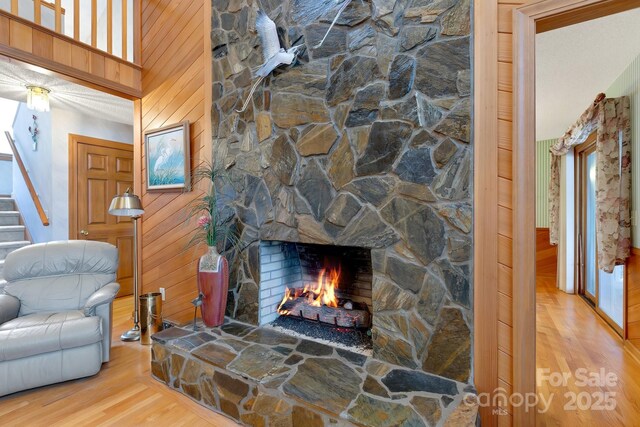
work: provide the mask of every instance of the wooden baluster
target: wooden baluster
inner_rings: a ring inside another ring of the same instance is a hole
[[[97,47],[97,0],[92,0],[91,3],[91,46],[96,47]]]
[[[34,20],[35,24],[40,25],[41,25],[41,8],[42,8],[41,4],[41,0],[34,0]]]
[[[20,2],[17,0],[11,0],[11,13],[14,15],[18,16],[19,12],[18,3]]]
[[[133,62],[137,64],[141,64],[141,26],[142,28],[140,1],[136,0],[130,0],[133,1],[133,34],[134,60]]]
[[[127,54],[128,47],[127,43],[128,33],[128,23],[127,25],[128,17],[128,5],[127,0],[121,0],[122,16],[121,28],[122,44],[122,56],[121,54],[122,59],[127,60]]]
[[[55,31],[58,33],[62,33],[62,11],[61,0],[55,0]]]
[[[78,0],[74,0],[74,39],[79,41],[80,39],[80,1]]]
[[[113,35],[113,4],[112,0],[107,0],[107,52],[112,55],[113,41],[112,39]]]

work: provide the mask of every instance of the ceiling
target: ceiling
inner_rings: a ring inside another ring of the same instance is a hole
[[[629,11],[539,34],[536,37],[536,140],[557,138],[563,135],[595,98],[599,92],[605,92],[617,78],[640,53],[640,8]]]
[[[48,75],[20,66],[6,58],[0,57],[0,97],[16,101],[26,102],[26,85],[33,85],[40,86],[50,89],[50,104],[52,108],[60,108],[91,116],[100,119],[133,125],[133,102],[128,100],[104,93],[63,79],[55,75]]]

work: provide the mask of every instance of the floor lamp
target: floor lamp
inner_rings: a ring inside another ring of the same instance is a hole
[[[112,201],[108,210],[109,214],[116,216],[122,216],[131,217],[133,221],[134,232],[133,253],[134,262],[133,263],[133,277],[134,307],[133,317],[134,326],[131,330],[124,332],[121,336],[121,341],[138,341],[140,338],[138,295],[138,236],[137,221],[144,212],[139,197],[131,193],[128,187],[124,194],[115,196]]]

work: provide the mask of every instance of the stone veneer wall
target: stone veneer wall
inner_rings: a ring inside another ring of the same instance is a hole
[[[321,48],[313,49],[328,28],[336,9],[323,17],[313,13],[330,0],[213,0],[213,116],[214,159],[228,168],[235,188],[228,193],[234,200],[232,213],[242,237],[242,251],[233,263],[228,315],[253,324],[258,323],[259,269],[259,239],[366,247],[372,249],[374,358],[464,381],[470,380],[472,320],[471,253],[472,242],[471,139],[470,0],[353,0]],[[275,21],[285,47],[304,41],[308,49],[296,65],[280,69],[257,90],[246,112],[236,113],[253,82],[251,71],[263,62],[259,40],[253,28],[259,6]]]

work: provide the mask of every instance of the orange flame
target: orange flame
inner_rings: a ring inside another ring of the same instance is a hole
[[[340,275],[340,269],[332,268],[327,275],[327,269],[322,269],[319,274],[317,282],[313,285],[306,284],[301,294],[297,294],[294,290],[287,288],[283,299],[278,308],[278,312],[283,315],[289,314],[288,310],[282,308],[286,301],[292,300],[301,295],[307,294],[307,304],[318,307],[325,305],[329,307],[338,307],[338,299],[335,291],[338,287]]]

